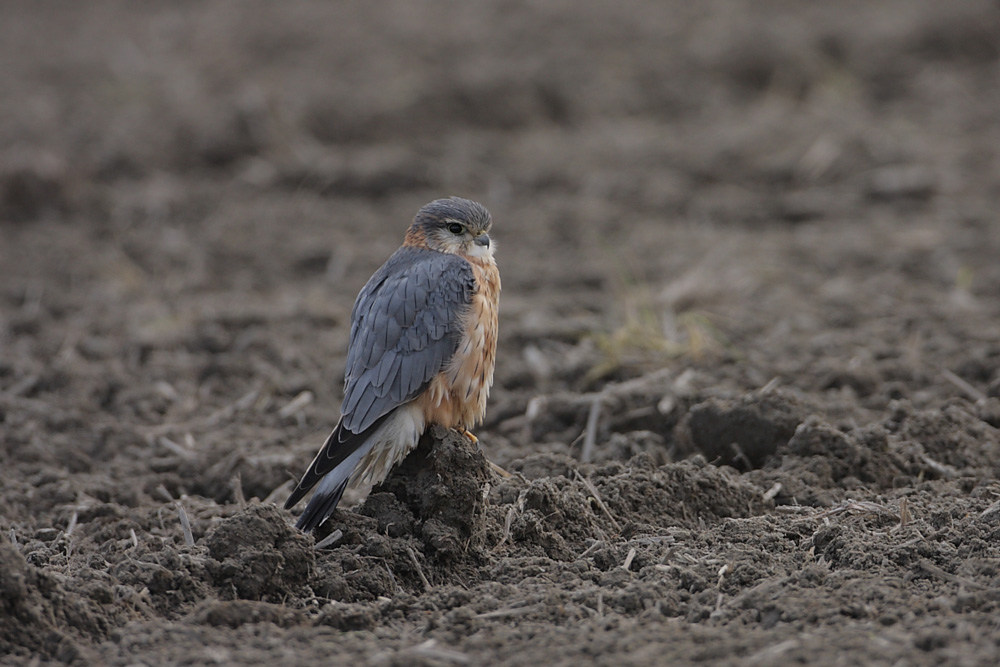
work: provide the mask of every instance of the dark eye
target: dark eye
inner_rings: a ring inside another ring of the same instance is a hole
[[[450,223],[447,228],[450,232],[456,235],[459,235],[463,233],[464,229],[462,225],[457,223]]]

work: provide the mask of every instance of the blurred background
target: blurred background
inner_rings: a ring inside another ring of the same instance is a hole
[[[338,402],[350,306],[367,277],[397,247],[414,212],[430,199],[454,194],[480,200],[493,212],[503,278],[501,360],[489,427],[498,429],[540,392],[590,390],[664,366],[703,365],[707,385],[746,390],[776,378],[807,391],[849,391],[848,406],[879,411],[899,395],[927,403],[942,363],[984,391],[997,381],[998,199],[1000,7],[994,2],[905,1],[820,3],[779,1],[577,3],[555,1],[462,3],[70,2],[6,3],[0,11],[0,298],[2,302],[0,389],[15,397],[41,397],[85,414],[115,414],[144,428],[192,420],[258,390],[257,401],[282,406],[308,391],[301,434],[288,434],[281,420],[269,422],[281,444],[333,422]],[[509,432],[512,457],[535,447]]]

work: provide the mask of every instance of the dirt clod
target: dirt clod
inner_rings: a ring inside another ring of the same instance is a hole
[[[759,467],[793,436],[797,427],[809,414],[809,407],[787,392],[769,391],[747,395],[734,402],[713,399],[693,406],[677,428],[677,438],[688,452],[701,452],[709,461],[717,461],[743,470]]]
[[[418,446],[374,491],[374,495],[362,506],[361,513],[370,516],[378,515],[384,505],[383,494],[390,494],[397,499],[403,511],[408,510],[417,524],[415,528],[430,552],[440,559],[456,559],[475,555],[485,542],[484,510],[484,486],[495,478],[482,452],[457,433],[435,428],[425,435]],[[384,514],[380,521],[387,521]]]
[[[315,558],[311,540],[288,524],[286,515],[269,505],[251,505],[238,514],[225,520],[206,535],[205,542],[209,554],[214,561],[209,567],[221,596],[264,601],[279,601],[308,584],[314,570]]]

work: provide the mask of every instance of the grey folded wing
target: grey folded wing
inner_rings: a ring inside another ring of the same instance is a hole
[[[345,394],[341,409],[344,429],[360,434],[396,408],[416,398],[455,353],[461,337],[462,318],[476,289],[472,267],[467,261],[455,255],[405,247],[397,251],[369,281],[358,296],[353,309],[350,343],[345,373]]]

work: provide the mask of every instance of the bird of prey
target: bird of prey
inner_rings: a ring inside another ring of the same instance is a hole
[[[500,279],[489,234],[492,218],[482,204],[456,197],[433,201],[419,210],[405,235],[404,243],[366,283],[353,307],[340,420],[284,504],[289,510],[315,485],[316,490],[296,525],[308,533],[323,523],[336,508],[348,484],[379,483],[415,446],[430,423],[461,431],[475,441],[469,430],[483,419],[494,373],[497,337]]]

